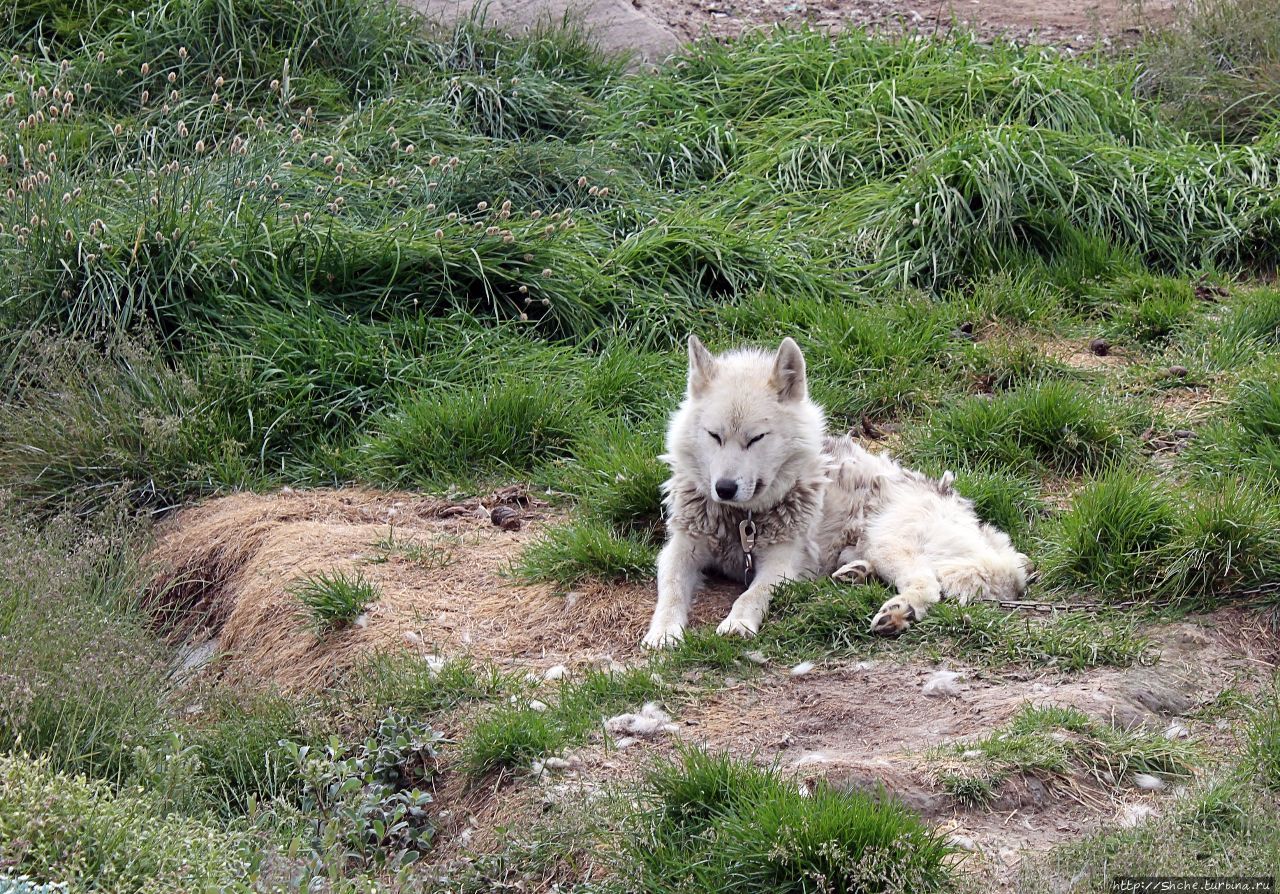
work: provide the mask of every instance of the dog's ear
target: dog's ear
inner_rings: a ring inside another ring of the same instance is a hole
[[[770,381],[782,401],[798,401],[807,398],[807,387],[805,363],[801,350],[795,341],[789,337],[783,340],[776,354]]]
[[[702,393],[710,383],[715,374],[716,362],[714,357],[696,336],[690,334],[688,344],[689,365],[688,374],[688,391],[691,396],[696,396]]]

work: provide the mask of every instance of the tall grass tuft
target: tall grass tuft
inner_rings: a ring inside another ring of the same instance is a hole
[[[624,839],[623,848],[641,890],[735,890],[750,892],[802,892],[819,887],[833,891],[939,890],[947,885],[951,875],[944,862],[950,850],[943,838],[907,809],[887,797],[859,791],[841,791],[819,782],[807,796],[776,770],[762,769],[729,757],[689,748],[682,751],[672,763],[657,763],[647,777],[648,808],[636,818],[634,832]]]

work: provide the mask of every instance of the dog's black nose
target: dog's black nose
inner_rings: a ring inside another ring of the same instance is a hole
[[[728,479],[721,479],[716,482],[715,486],[716,494],[723,500],[730,500],[736,495],[737,489],[737,485],[735,481]]]

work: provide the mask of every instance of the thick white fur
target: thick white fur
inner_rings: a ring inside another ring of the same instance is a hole
[[[658,600],[644,644],[654,648],[679,641],[687,624],[690,602],[707,569],[746,582],[738,525],[750,511],[757,528],[754,577],[717,630],[720,634],[754,635],[760,628],[774,587],[783,580],[829,575],[856,583],[876,575],[899,590],[872,619],[872,630],[885,634],[901,633],[945,594],[964,602],[973,598],[1007,598],[1025,590],[1028,563],[1003,532],[979,522],[971,503],[953,490],[949,472],[940,481],[903,468],[888,455],[869,453],[847,436],[826,437],[823,411],[808,396],[804,358],[793,340],[786,339],[775,354],[747,348],[714,357],[691,336],[688,391],[668,425],[666,461],[673,473],[663,487],[669,538],[658,559]],[[731,500],[717,495],[716,483],[736,488]]]

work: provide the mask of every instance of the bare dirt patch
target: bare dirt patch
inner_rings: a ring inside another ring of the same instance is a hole
[[[1120,818],[1131,804],[1148,803],[1157,815],[1176,787],[1157,793],[1100,784],[1097,779],[1020,776],[1007,781],[990,807],[967,809],[939,788],[928,750],[976,738],[1007,722],[1024,704],[1074,707],[1097,719],[1126,728],[1146,726],[1164,733],[1176,722],[1211,751],[1231,738],[1228,731],[1196,713],[1232,685],[1248,692],[1268,678],[1271,656],[1252,632],[1260,623],[1257,614],[1231,608],[1207,616],[1152,628],[1161,656],[1152,667],[1102,668],[1075,674],[994,671],[954,664],[945,665],[962,674],[958,696],[931,697],[923,694],[923,685],[940,665],[917,660],[888,659],[842,664],[793,678],[784,667],[752,680],[730,680],[726,688],[704,695],[679,713],[680,733],[620,752],[607,747],[582,749],[582,781],[633,778],[655,751],[668,752],[683,740],[749,757],[762,764],[775,764],[803,785],[822,779],[834,785],[871,791],[884,787],[972,848],[964,862],[967,871],[998,880],[1009,880],[1025,855],[1083,835]]]
[[[445,657],[466,653],[479,658],[538,667],[636,656],[654,598],[651,585],[595,583],[562,594],[549,585],[525,585],[514,579],[510,568],[525,546],[559,518],[555,510],[512,489],[461,504],[409,493],[348,489],[232,495],[184,510],[162,525],[151,559],[157,569],[148,589],[152,611],[189,646],[187,655],[220,656],[217,666],[225,675],[272,682],[287,692],[320,688],[376,650],[408,648]],[[309,574],[357,571],[382,594],[357,625],[320,635],[315,631],[294,591]],[[700,622],[724,615],[734,594],[716,590],[698,601],[695,618]],[[520,530],[504,530],[491,522],[491,510],[500,504],[514,510],[521,523]]]

